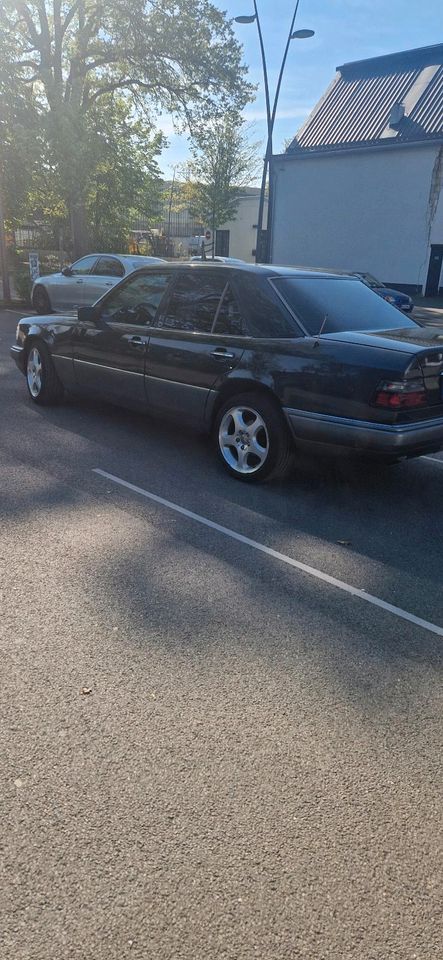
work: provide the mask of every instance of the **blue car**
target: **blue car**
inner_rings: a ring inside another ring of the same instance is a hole
[[[372,275],[368,273],[355,272],[354,275],[358,277],[377,294],[397,308],[405,312],[411,312],[413,308],[414,304],[411,298],[406,294],[386,286]]]

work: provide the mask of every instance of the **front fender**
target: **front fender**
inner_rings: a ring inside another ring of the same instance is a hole
[[[72,317],[68,318],[56,316],[38,318],[34,317],[24,317],[19,323],[17,329],[17,344],[26,352],[28,345],[37,339],[42,340],[47,346],[51,354],[55,368],[61,380],[67,388],[71,387],[74,383],[72,331],[76,321]]]

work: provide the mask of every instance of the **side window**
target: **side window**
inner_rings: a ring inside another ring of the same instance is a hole
[[[123,277],[125,272],[122,264],[118,260],[113,257],[106,257],[104,256],[99,258],[97,263],[93,271],[94,275],[104,276]]]
[[[97,258],[96,256],[88,256],[82,258],[71,265],[71,271],[72,275],[85,275],[90,273],[93,267],[96,262]]]
[[[252,337],[275,339],[298,338],[303,336],[302,330],[286,309],[277,295],[271,283],[267,280],[259,282],[253,274],[243,275],[241,290],[242,301],[247,305],[248,315],[248,332]]]
[[[100,315],[108,322],[117,322],[129,324],[135,324],[153,326],[157,311],[170,280],[170,274],[148,273],[150,274],[138,275],[121,286],[106,299]]]
[[[175,284],[164,315],[160,319],[156,326],[193,332],[211,333],[217,311],[226,283],[226,277],[223,270],[219,275],[210,274],[204,269],[180,276]]]
[[[246,325],[235,298],[229,284],[226,287],[222,302],[218,313],[213,333],[219,334],[237,336],[246,335]]]

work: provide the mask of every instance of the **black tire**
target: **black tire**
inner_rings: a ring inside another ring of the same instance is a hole
[[[49,296],[45,288],[40,284],[34,288],[32,299],[32,304],[38,315],[48,314],[52,312]]]
[[[288,474],[293,464],[294,454],[294,445],[282,412],[275,401],[264,393],[254,392],[235,395],[222,405],[215,418],[213,433],[213,439],[217,456],[230,475],[244,482],[258,482],[284,476]],[[234,422],[233,411],[241,412],[241,421],[246,429],[238,431]],[[267,453],[254,454],[252,437],[258,437],[260,451]],[[224,444],[220,435],[229,436],[228,442]],[[240,467],[239,455],[244,462]]]
[[[29,346],[26,361],[26,380],[29,394],[33,402],[40,405],[49,405],[57,403],[62,399],[64,390],[61,382],[58,377],[48,348],[42,340],[32,340]]]

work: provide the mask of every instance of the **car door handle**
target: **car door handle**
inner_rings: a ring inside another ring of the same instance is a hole
[[[113,285],[113,283],[111,282],[105,282],[105,286],[110,287],[114,286]]]
[[[85,282],[81,279],[80,279],[76,281],[77,284],[81,284]]]
[[[145,347],[147,341],[141,337],[137,336],[134,336],[129,338],[128,342],[130,346],[137,349],[143,347]]]
[[[211,352],[211,356],[217,359],[235,359],[235,354],[229,352],[224,348],[218,348]]]

